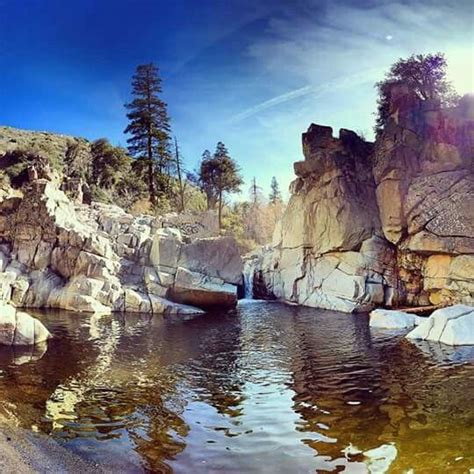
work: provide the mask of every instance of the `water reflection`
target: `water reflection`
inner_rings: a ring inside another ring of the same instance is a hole
[[[3,411],[15,416],[24,427],[35,426],[54,437],[79,454],[120,471],[195,472],[322,472],[327,471],[374,472],[391,466],[395,473],[414,468],[415,472],[434,472],[445,469],[466,470],[474,465],[474,420],[472,404],[474,369],[471,352],[465,348],[435,348],[406,341],[398,334],[370,333],[365,315],[356,316],[280,305],[247,303],[230,312],[184,318],[137,315],[94,317],[57,312],[37,314],[55,334],[46,353],[11,355],[0,351],[0,393]]]
[[[17,366],[37,361],[42,358],[48,349],[48,345],[47,340],[43,342],[35,345],[27,346],[4,346],[0,345],[0,367],[5,367],[11,365],[17,365]]]

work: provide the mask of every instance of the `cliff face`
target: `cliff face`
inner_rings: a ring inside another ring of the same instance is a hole
[[[374,144],[365,142],[353,132],[341,129],[338,138],[332,137],[332,129],[312,124],[302,138],[304,161],[295,163],[294,167],[297,178],[291,185],[291,197],[286,211],[275,233],[272,247],[254,256],[256,272],[253,281],[257,296],[270,296],[304,305],[347,311],[365,310],[377,305],[422,305],[459,302],[472,303],[474,298],[474,102],[467,96],[456,109],[443,110],[436,101],[420,101],[403,88],[393,89],[389,123]]]

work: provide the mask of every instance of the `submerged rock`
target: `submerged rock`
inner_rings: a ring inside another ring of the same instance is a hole
[[[410,329],[422,323],[426,319],[418,316],[401,311],[392,310],[376,309],[370,313],[370,321],[369,323],[370,327],[388,329]]]
[[[439,309],[433,312],[432,315],[406,336],[409,339],[432,341],[436,341],[453,346],[464,345],[474,345],[474,307],[460,304],[445,308]]]
[[[49,339],[51,335],[44,325],[38,320],[32,317],[28,314],[24,312],[18,311],[15,307],[8,304],[0,304],[0,344],[5,345],[17,345],[21,346],[26,345],[34,345],[44,342]]]

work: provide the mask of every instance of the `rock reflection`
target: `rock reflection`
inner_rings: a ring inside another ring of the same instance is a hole
[[[452,431],[457,424],[466,429],[461,436],[468,444],[468,439],[474,432],[468,421],[473,419],[472,412],[468,412],[466,419],[450,420],[442,415],[443,409],[452,415],[466,403],[465,395],[457,399],[446,400],[462,388],[468,391],[474,387],[468,377],[450,380],[431,358],[433,348],[428,352],[430,357],[425,357],[401,336],[395,337],[384,334],[380,340],[372,340],[364,315],[348,316],[333,314],[329,324],[325,321],[324,329],[319,324],[298,326],[303,331],[298,334],[299,343],[294,345],[300,350],[293,357],[293,380],[292,387],[296,392],[294,409],[303,417],[298,429],[313,435],[305,442],[327,461],[325,469],[333,469],[337,466],[347,466],[347,459],[358,460],[357,456],[341,456],[341,446],[355,446],[359,450],[370,454],[384,442],[386,447],[393,444],[398,456],[390,460],[395,470],[424,469],[429,465],[446,465],[446,454],[421,445],[427,436],[436,439],[443,438],[442,432]],[[439,398],[441,403],[433,410],[427,408]],[[432,457],[428,462],[425,457],[413,456],[414,451]],[[299,309],[299,323],[308,310]],[[456,446],[453,446],[451,461],[455,459]],[[442,357],[446,363],[446,352]]]
[[[190,472],[251,472],[264,468],[276,472],[339,471],[359,472],[389,468],[394,472],[433,472],[433,466],[464,470],[473,465],[474,419],[472,409],[474,366],[468,360],[469,354],[461,348],[450,352],[432,345],[414,344],[399,335],[369,332],[366,315],[350,315],[272,304],[241,305],[235,311],[191,317],[152,317],[138,314],[95,317],[58,312],[37,314],[55,335],[44,354],[0,352],[0,391],[2,410],[16,416],[23,427],[38,427],[81,455],[119,471]]]
[[[0,367],[5,367],[11,364],[17,366],[33,362],[36,362],[42,358],[48,349],[48,345],[47,340],[43,342],[35,345],[25,346],[0,346]]]
[[[409,342],[416,346],[419,350],[439,365],[465,364],[474,361],[474,346],[449,346],[439,342],[433,341],[426,341],[409,339]]]

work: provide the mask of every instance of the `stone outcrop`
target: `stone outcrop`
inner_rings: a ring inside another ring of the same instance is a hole
[[[392,90],[391,105],[391,118],[376,142],[373,157],[373,173],[377,188],[377,199],[384,237],[397,248],[397,265],[400,282],[400,300],[408,304],[417,305],[461,302],[472,303],[474,291],[474,176],[474,116],[471,107],[466,106],[474,100],[466,95],[457,108],[441,109],[437,100],[421,101],[415,97],[403,86],[397,86]]]
[[[275,231],[271,248],[261,249],[249,257],[254,274],[251,279],[255,297],[277,298],[288,302],[349,312],[368,310],[376,306],[385,306],[472,303],[474,298],[474,131],[473,98],[465,97],[457,108],[442,109],[437,101],[421,101],[410,94],[406,88],[398,86],[392,90],[389,121],[374,144],[366,142],[353,132],[341,129],[338,138],[333,137],[332,128],[313,124],[302,137],[304,160],[294,164],[294,170],[297,177],[290,187],[290,200],[282,219]]]
[[[449,345],[457,346],[460,345],[474,345],[474,307],[465,305],[455,305],[450,307],[439,309],[433,312],[431,316],[427,318],[406,336],[409,339],[432,341],[440,342]]]
[[[17,346],[34,345],[42,343],[48,340],[52,336],[41,322],[28,314],[17,310],[14,306],[0,302],[0,345]]]
[[[242,277],[242,263],[234,241],[227,238],[192,239],[174,228],[164,227],[162,218],[142,215],[135,217],[115,206],[96,203],[89,205],[73,203],[59,187],[58,183],[44,179],[35,179],[23,188],[23,195],[6,195],[0,203],[0,301],[10,302],[19,307],[52,308],[107,314],[113,311],[156,313],[180,313],[201,312],[199,308],[186,306],[179,302],[191,302],[203,308],[217,304],[234,305],[237,299],[237,289]],[[193,279],[187,282],[187,291],[192,290],[189,285],[196,283],[198,293],[206,289],[206,298],[183,297],[183,278],[179,277],[186,272],[192,273]]]

